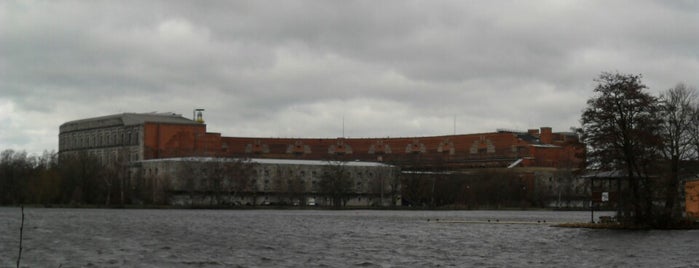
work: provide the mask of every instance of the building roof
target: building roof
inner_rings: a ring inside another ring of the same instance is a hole
[[[60,126],[60,132],[67,132],[79,130],[117,126],[125,126],[140,125],[147,122],[160,123],[183,124],[198,124],[194,121],[186,118],[179,114],[171,113],[154,113],[127,113],[117,114],[71,121],[65,123]]]
[[[342,164],[348,166],[370,166],[377,167],[381,166],[388,167],[391,166],[386,164],[376,162],[354,161],[348,161],[344,162],[334,161],[310,160],[283,159],[282,159],[259,159],[255,158],[250,160],[255,163],[268,164],[275,164],[298,165],[331,165]]]
[[[253,158],[249,159],[251,163],[265,164],[292,165],[309,165],[322,166],[340,164],[347,166],[379,167],[391,167],[391,165],[375,162],[355,161],[337,162],[333,161],[311,160],[283,159],[274,159]],[[167,158],[143,160],[142,163],[163,162],[192,161],[192,162],[201,161],[229,161],[242,160],[244,159],[226,158],[202,157],[180,157],[178,158]]]
[[[582,176],[583,179],[590,179],[599,178],[614,179],[625,178],[629,177],[627,172],[622,170],[602,171],[597,170],[593,170]],[[634,176],[639,176],[637,172]]]

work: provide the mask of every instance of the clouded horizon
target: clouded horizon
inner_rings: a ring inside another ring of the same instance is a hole
[[[447,135],[457,133],[491,132],[497,128],[524,129],[548,126],[559,132],[576,125],[601,71],[640,74],[653,95],[681,83],[699,87],[699,3],[694,1],[248,1],[5,1],[0,5],[0,148],[38,152],[57,149],[58,125],[68,121],[125,112],[175,112],[189,118],[194,108],[204,108],[208,131],[228,136],[335,138],[343,135],[350,137],[366,137]]]

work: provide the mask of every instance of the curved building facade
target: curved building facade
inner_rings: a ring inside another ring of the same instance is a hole
[[[321,195],[314,186],[320,179],[320,171],[329,167],[323,163],[337,162],[362,164],[351,172],[352,197],[346,201],[351,205],[394,204],[412,196],[404,194],[413,190],[410,186],[403,186],[400,177],[406,174],[434,182],[433,174],[450,174],[466,178],[478,173],[480,169],[505,171],[518,173],[514,182],[529,194],[546,192],[549,197],[562,191],[557,179],[572,176],[572,171],[583,168],[585,149],[574,133],[554,132],[548,127],[523,131],[499,130],[487,133],[413,137],[349,138],[285,138],[229,137],[207,131],[203,120],[192,120],[174,113],[124,113],[67,122],[60,126],[59,141],[59,156],[86,153],[101,159],[105,163],[125,160],[130,163],[129,180],[132,185],[163,185],[162,193],[174,194],[176,198],[166,201],[172,204],[192,202],[197,195],[211,203],[211,193],[218,193],[219,188],[208,189],[182,186],[180,182],[189,180],[204,181],[208,174],[188,174],[182,170],[206,170],[208,159],[252,159],[255,164],[255,175],[249,184],[257,186],[241,191],[243,195],[227,197],[223,203],[240,204],[282,203],[291,204],[308,202],[307,197],[322,205],[330,204],[329,197]],[[297,191],[290,191],[290,181],[298,180],[305,182]],[[389,175],[376,176],[381,170],[392,170]],[[366,188],[369,184],[383,187]],[[390,181],[398,182],[391,186],[386,186]],[[390,188],[391,194],[385,193]]]
[[[416,167],[436,169],[503,167],[581,168],[584,163],[584,147],[573,132],[554,132],[548,126],[523,132],[502,130],[486,133],[435,136],[383,138],[280,138],[240,137],[222,137],[220,133],[207,133],[205,124],[171,113],[125,113],[68,122],[60,126],[59,143],[59,154],[68,154],[72,152],[86,151],[107,160],[115,157],[121,152],[127,152],[131,161],[189,156],[320,160],[341,159],[351,161],[361,161],[390,163],[406,167]]]

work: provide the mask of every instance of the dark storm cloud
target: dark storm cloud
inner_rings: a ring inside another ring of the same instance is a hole
[[[57,127],[63,122],[79,118],[123,112],[173,111],[189,116],[193,107],[205,107],[209,129],[226,135],[332,137],[342,135],[342,118],[345,118],[345,134],[353,137],[378,136],[436,135],[452,133],[455,119],[457,132],[485,132],[500,127],[521,129],[548,125],[560,132],[578,124],[579,114],[595,83],[591,80],[604,70],[640,74],[654,93],[680,82],[698,85],[699,7],[694,1],[545,1],[537,2],[503,1],[482,2],[474,1],[148,1],[118,2],[74,1],[11,1],[0,3],[0,107],[5,124],[0,127],[0,148],[24,148],[33,152],[56,148]]]

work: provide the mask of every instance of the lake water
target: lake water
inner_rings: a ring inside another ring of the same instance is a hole
[[[589,222],[590,212],[513,211],[363,211],[289,210],[177,210],[55,209],[26,208],[22,260],[22,267],[337,267],[699,267],[699,230],[667,231],[625,231],[574,229],[550,227],[549,222]],[[15,267],[18,250],[20,218],[20,209],[4,207],[0,209],[0,267]],[[470,221],[487,222],[482,224],[448,221]],[[524,224],[540,221],[547,224]],[[502,224],[502,222],[518,222],[518,224]]]

